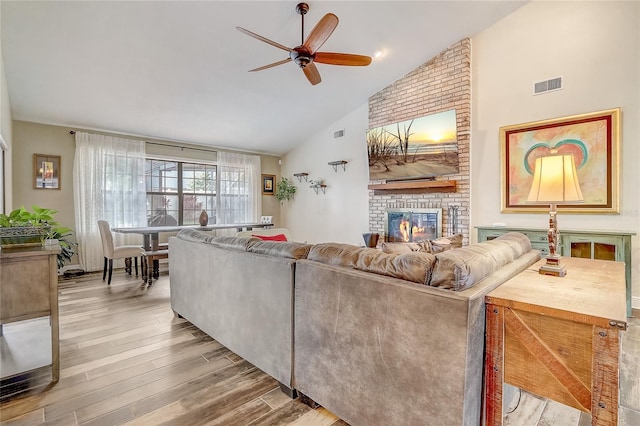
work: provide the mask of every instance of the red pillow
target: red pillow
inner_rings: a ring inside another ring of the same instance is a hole
[[[284,242],[288,241],[285,235],[283,234],[279,234],[271,236],[261,235],[252,235],[252,236],[260,239],[266,241],[280,241]]]

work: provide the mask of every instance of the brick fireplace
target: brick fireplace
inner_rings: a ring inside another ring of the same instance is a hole
[[[470,156],[469,152],[471,123],[471,39],[465,39],[458,42],[384,89],[369,98],[369,128],[376,127],[409,119],[455,109],[458,147],[459,170],[457,174],[438,176],[436,180],[456,180],[456,192],[439,192],[393,191],[385,192],[369,190],[369,231],[382,234],[387,232],[387,211],[395,209],[439,209],[441,213],[438,226],[440,235],[447,236],[453,229],[463,234],[465,244],[469,244],[469,216],[470,196],[469,173]],[[385,181],[370,181],[371,185]],[[451,223],[454,217],[456,223]]]

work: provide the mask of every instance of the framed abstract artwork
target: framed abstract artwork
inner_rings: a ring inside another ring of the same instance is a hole
[[[61,189],[61,181],[60,176],[61,168],[61,157],[56,155],[40,154],[33,154],[33,185],[34,189]]]
[[[581,213],[619,214],[619,160],[620,108],[596,112],[507,126],[500,128],[500,138],[502,158],[502,213],[531,212],[548,213],[549,206],[545,205],[527,204],[527,198],[532,184],[535,162],[537,158],[553,154],[572,154],[576,165],[578,178],[584,199],[584,203],[558,206],[559,211]]]

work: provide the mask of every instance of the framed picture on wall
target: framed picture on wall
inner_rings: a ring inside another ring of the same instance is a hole
[[[615,108],[591,113],[501,127],[500,138],[502,157],[502,213],[527,212],[541,212],[548,213],[549,205],[527,204],[527,198],[532,185],[535,162],[537,158],[554,154],[572,154],[576,165],[578,179],[584,198],[584,203],[563,206],[558,204],[558,210],[575,213],[619,214],[619,122],[620,108]]]
[[[33,154],[33,185],[34,189],[61,189],[61,157],[56,155],[42,154]]]
[[[275,175],[266,174],[262,174],[262,194],[265,195],[274,195],[275,179]]]

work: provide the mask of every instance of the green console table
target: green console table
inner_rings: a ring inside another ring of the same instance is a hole
[[[632,316],[631,297],[632,282],[631,277],[631,237],[637,234],[633,232],[613,231],[606,231],[570,230],[560,229],[560,235],[558,253],[562,256],[621,261],[625,263],[626,292],[627,316]],[[531,240],[532,248],[541,250],[543,257],[549,254],[547,235],[547,229],[492,226],[477,226],[478,242],[491,240],[507,232],[519,232],[524,234]]]

